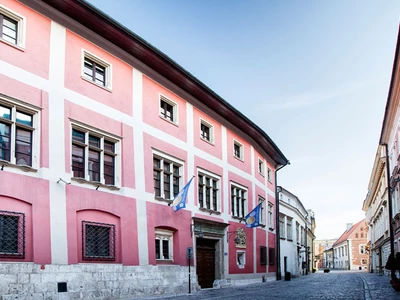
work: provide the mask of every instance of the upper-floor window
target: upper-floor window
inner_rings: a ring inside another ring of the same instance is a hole
[[[117,149],[118,141],[110,136],[106,136],[101,133],[74,126],[72,130],[72,165],[73,177],[79,178],[83,178],[88,181],[97,182],[108,185],[116,185],[116,169]]]
[[[157,229],[155,232],[155,243],[156,259],[159,260],[173,260],[173,232],[168,230],[163,230]]]
[[[177,115],[177,104],[171,100],[162,95],[160,95],[160,117],[166,120],[176,124],[178,123]]]
[[[298,222],[296,222],[296,239],[297,243],[300,243],[300,234],[299,229],[300,231],[300,226]]]
[[[0,159],[17,165],[28,166],[33,166],[33,161],[34,149],[33,145],[35,129],[34,123],[35,125],[34,119],[38,112],[25,107],[11,103],[5,102],[0,102]]]
[[[116,257],[115,256],[115,250],[116,246],[115,241],[115,224],[110,224],[98,223],[86,221],[82,221],[82,235],[83,233],[82,241],[83,255],[82,260],[107,260],[114,261]]]
[[[258,197],[258,203],[261,204],[260,209],[260,224],[265,225],[264,216],[264,205],[265,199],[263,197],[259,196]]]
[[[207,122],[203,120],[201,120],[200,129],[200,135],[201,139],[205,140],[211,143],[213,143],[214,140],[213,135],[213,126]]]
[[[237,141],[234,141],[234,156],[239,159],[243,160],[243,145]]]
[[[294,219],[287,217],[286,223],[287,231],[287,238],[288,240],[292,240],[293,239],[292,224],[292,220]]]
[[[272,182],[272,170],[269,168],[267,168],[267,180],[270,182]]]
[[[274,228],[273,213],[273,205],[272,203],[268,203],[268,225],[270,229],[273,229]]]
[[[0,258],[24,258],[25,252],[25,217],[23,213],[18,213],[6,211],[0,211]]]
[[[1,5],[0,6],[0,40],[4,41],[9,44],[24,48],[25,44],[24,38],[25,28],[25,18],[8,9]]]
[[[258,159],[258,172],[262,175],[264,175],[265,170],[264,169],[264,161],[262,159]]]
[[[358,238],[358,233],[356,233],[355,236],[355,238]]]
[[[359,248],[359,253],[361,254],[365,254],[365,245],[360,245]]]
[[[83,60],[82,77],[100,86],[110,89],[112,88],[111,83],[111,64],[108,63],[94,55],[84,50],[83,51]]]
[[[215,211],[219,211],[219,205],[220,207],[219,200],[219,179],[212,176],[207,175],[203,173],[199,172],[198,177],[198,199],[200,208],[203,208]]]
[[[247,194],[247,190],[245,189],[232,184],[231,187],[231,210],[232,216],[243,218],[245,217],[246,213]]]
[[[167,200],[171,200],[179,193],[181,185],[182,163],[174,161],[169,158],[165,158],[157,154],[153,156],[153,174],[154,188],[155,196],[163,198]]]
[[[282,214],[280,214],[279,217],[279,224],[280,238],[285,238],[285,216]]]

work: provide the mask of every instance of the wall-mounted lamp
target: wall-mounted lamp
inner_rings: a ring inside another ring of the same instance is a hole
[[[61,178],[58,178],[60,179],[56,182],[59,183],[60,181],[68,185],[72,184],[70,183],[72,182],[67,182]]]
[[[237,245],[238,243],[239,245],[240,239],[237,235],[237,231],[228,231],[226,235],[227,235],[227,241],[228,243],[230,238],[234,233],[235,235],[234,241]]]
[[[198,236],[199,238],[203,238],[204,237],[204,233],[202,229],[202,224],[197,225],[193,224],[190,224],[190,229],[191,237],[193,237],[193,232],[195,231],[199,231]]]

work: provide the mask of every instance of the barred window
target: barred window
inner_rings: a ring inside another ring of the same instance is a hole
[[[79,128],[72,128],[72,165],[73,177],[79,178],[83,178],[90,181],[102,183],[108,185],[115,185],[116,171],[116,157],[117,159],[116,147],[117,141],[96,132],[92,132],[88,130]]]
[[[4,104],[0,103],[0,159],[17,165],[28,166],[32,166],[33,145],[34,125],[34,118],[35,112],[20,106],[14,105],[11,103]]]
[[[158,229],[155,233],[155,241],[156,259],[159,260],[173,260],[173,232],[168,230],[162,230]]]
[[[275,265],[275,259],[276,261],[275,252],[275,248],[269,248],[269,265]]]
[[[247,194],[247,190],[244,189],[239,187],[232,184],[231,187],[231,214],[236,217],[243,218],[246,216],[246,206]]]
[[[6,211],[0,211],[0,258],[25,258],[25,216],[23,213],[19,213]]]
[[[198,196],[199,204],[200,208],[204,208],[215,211],[219,211],[219,190],[218,186],[219,184],[219,180],[213,177],[200,173],[198,175]]]
[[[180,190],[180,182],[182,169],[182,165],[154,154],[153,159],[153,174],[154,188],[155,196],[170,200],[174,198],[178,194]]]
[[[102,260],[115,261],[115,224],[110,224],[98,223],[86,221],[82,221],[82,226],[83,236],[82,241],[83,245],[82,248],[83,252],[82,259],[85,260]]]
[[[263,265],[267,265],[267,247],[263,246],[260,246],[260,264]]]

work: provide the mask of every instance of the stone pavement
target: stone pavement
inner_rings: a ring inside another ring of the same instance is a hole
[[[384,300],[400,299],[400,292],[396,292],[390,285],[390,278],[386,276],[381,276],[363,271],[337,271],[333,270],[329,273],[324,273],[321,271],[287,281],[282,280],[237,287],[233,287],[218,289],[205,289],[193,294],[156,296],[152,297],[140,298],[141,299],[151,299],[155,300],[166,299],[173,300],[171,299],[185,300],[183,299],[198,300],[225,299],[249,300],[268,299],[284,300],[300,299],[321,299],[326,300],[341,299],[346,300],[350,299],[359,300]]]

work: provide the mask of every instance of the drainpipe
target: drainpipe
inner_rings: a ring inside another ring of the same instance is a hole
[[[385,146],[386,163],[387,179],[388,202],[389,210],[389,225],[390,245],[391,254],[394,258],[394,233],[392,223],[393,210],[392,207],[392,197],[390,183],[390,174],[389,161],[388,146],[386,143],[380,144],[384,146]],[[395,268],[392,268],[391,273],[391,277],[393,280],[397,279],[396,273],[394,269]]]
[[[276,226],[276,265],[277,263],[276,272],[276,280],[281,280],[281,268],[280,261],[281,263],[280,256],[280,240],[279,219],[279,192],[281,191],[281,187],[279,187],[279,191],[278,192],[277,177],[277,172],[285,166],[290,164],[289,160],[286,165],[282,165],[278,168],[276,169],[275,174],[275,191],[276,221],[275,228]]]

